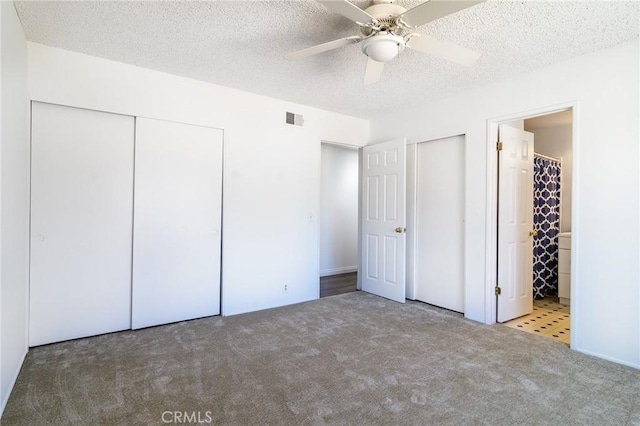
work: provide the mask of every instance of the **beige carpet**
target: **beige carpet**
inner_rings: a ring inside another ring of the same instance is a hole
[[[3,417],[1,425],[80,424],[194,424],[329,424],[393,425],[460,424],[519,425],[524,424],[567,425],[573,424],[614,425],[640,424],[640,371],[570,351],[565,344],[497,325],[487,326],[468,321],[455,314],[419,303],[398,304],[359,291],[303,304],[225,318],[216,317],[131,332],[123,332],[36,348],[29,353]]]

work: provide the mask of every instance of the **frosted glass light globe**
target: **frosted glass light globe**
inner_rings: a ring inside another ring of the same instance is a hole
[[[396,57],[399,53],[403,51],[405,47],[404,39],[400,36],[388,34],[379,34],[363,41],[362,46],[363,53],[378,62],[386,62]]]

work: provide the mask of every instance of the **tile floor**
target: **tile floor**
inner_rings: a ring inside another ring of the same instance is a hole
[[[548,297],[542,300],[534,300],[532,313],[530,314],[504,323],[506,326],[534,334],[538,334],[547,337],[560,341],[568,345],[570,341],[570,315],[569,306],[558,303],[557,298],[552,297]]]

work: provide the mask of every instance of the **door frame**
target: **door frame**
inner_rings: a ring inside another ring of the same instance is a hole
[[[576,302],[578,297],[579,289],[576,284],[578,280],[578,246],[579,236],[575,232],[579,227],[579,199],[577,195],[579,191],[579,142],[580,138],[578,125],[579,117],[579,104],[576,100],[491,118],[487,119],[486,133],[486,155],[487,187],[486,202],[485,287],[485,320],[488,325],[496,323],[497,297],[494,293],[497,282],[497,253],[498,243],[497,230],[498,200],[497,196],[498,180],[498,166],[496,149],[498,126],[511,121],[528,119],[560,112],[568,110],[572,110],[572,153],[573,159],[572,172],[572,200],[571,225],[572,229],[571,250],[571,286],[570,313],[571,329],[570,346],[575,348],[577,335],[574,331],[576,327],[579,307]]]

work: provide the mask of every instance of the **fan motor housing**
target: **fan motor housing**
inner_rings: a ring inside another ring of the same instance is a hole
[[[393,33],[398,33],[402,30],[397,25],[396,20],[399,15],[403,14],[406,10],[404,7],[390,3],[377,3],[368,7],[365,11],[377,20],[377,31]],[[371,28],[362,27],[363,33],[368,36],[372,32]]]
[[[404,7],[395,4],[389,3],[382,3],[380,4],[374,4],[365,9],[368,14],[379,20],[384,20],[391,19],[395,21],[396,17],[407,11]]]

